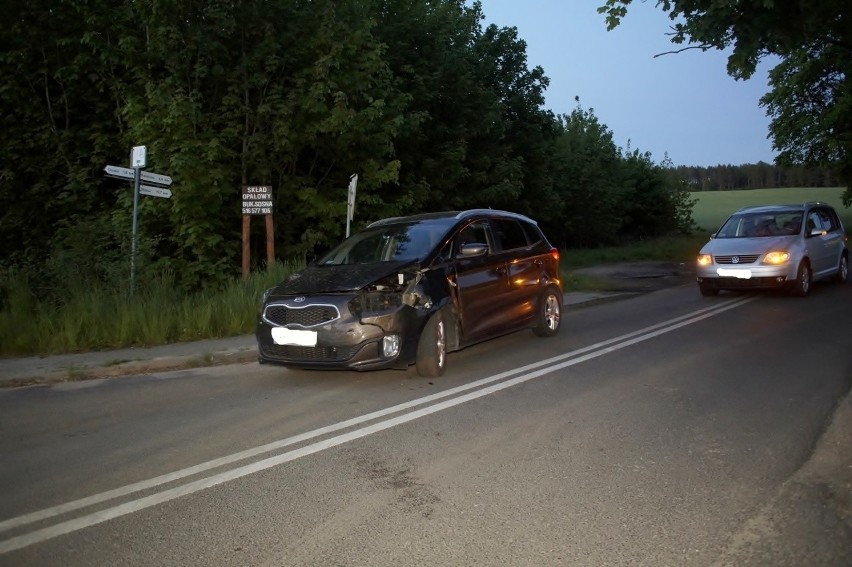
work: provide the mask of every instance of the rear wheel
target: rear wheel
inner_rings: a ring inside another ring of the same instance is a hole
[[[845,254],[841,256],[841,257],[837,274],[834,276],[834,280],[839,283],[843,283],[847,281],[848,277],[849,269],[849,263],[848,256]]]
[[[425,326],[418,342],[416,357],[416,368],[419,375],[426,377],[437,377],[442,375],[445,368],[447,351],[446,334],[442,312],[438,311],[430,317]]]
[[[811,270],[808,261],[803,261],[799,266],[796,279],[792,284],[791,293],[799,297],[804,297],[809,294],[812,278]]]
[[[544,337],[548,337],[555,336],[559,331],[561,323],[561,317],[562,301],[560,290],[555,286],[550,286],[545,291],[541,299],[537,325],[532,329],[537,336]]]
[[[698,284],[701,295],[705,297],[713,297],[718,296],[719,292],[718,286],[704,282]]]

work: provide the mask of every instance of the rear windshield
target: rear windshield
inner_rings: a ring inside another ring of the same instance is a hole
[[[427,223],[418,223],[396,224],[365,229],[344,241],[319,260],[319,265],[341,265],[422,260],[442,241],[453,222],[442,223],[431,221]]]
[[[801,230],[803,214],[801,211],[779,211],[770,213],[762,212],[734,214],[730,217],[715,235],[716,238],[738,238],[767,237],[799,234]]]

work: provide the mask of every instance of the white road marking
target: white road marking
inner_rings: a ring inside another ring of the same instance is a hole
[[[551,373],[610,353],[711,317],[753,301],[757,297],[747,297],[712,306],[608,340],[450,389],[298,435],[236,453],[167,474],[0,522],[0,532],[37,522],[168,483],[361,424],[454,396],[450,399],[302,447],[134,500],[1,541],[0,553],[5,553],[44,541],[135,512],[337,446],[444,410]]]

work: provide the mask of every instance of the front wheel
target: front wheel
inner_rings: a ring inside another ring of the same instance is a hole
[[[561,321],[562,298],[558,288],[554,286],[550,286],[545,291],[542,297],[539,307],[538,321],[533,330],[536,335],[542,337],[550,337],[555,336],[559,332]]]
[[[834,275],[834,280],[839,283],[845,283],[848,278],[849,269],[848,256],[845,254],[841,256],[837,274]]]
[[[416,367],[418,374],[424,377],[437,377],[443,374],[446,362],[447,348],[445,327],[442,312],[438,311],[431,316],[424,327],[418,342],[416,357]]]
[[[808,295],[811,286],[812,276],[810,267],[807,261],[803,261],[799,266],[796,279],[792,284],[791,291],[792,294],[799,297],[804,297]]]

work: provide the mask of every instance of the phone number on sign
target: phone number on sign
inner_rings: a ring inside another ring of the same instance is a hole
[[[247,215],[268,215],[272,214],[272,207],[242,207],[242,214]]]

